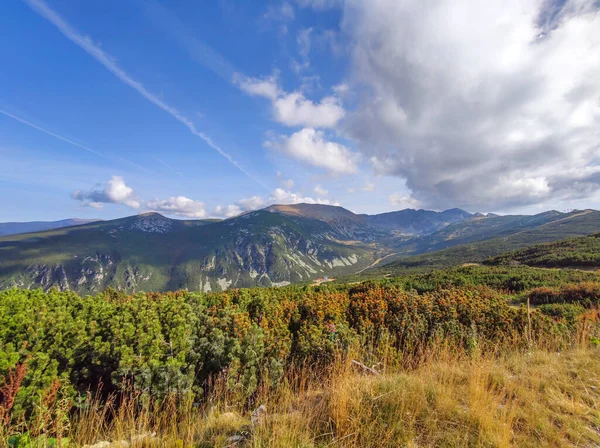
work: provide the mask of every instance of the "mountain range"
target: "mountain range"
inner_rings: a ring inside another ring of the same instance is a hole
[[[509,215],[505,216],[474,214],[456,208],[441,212],[408,209],[376,215],[356,214],[342,207],[310,204],[276,205],[224,220],[174,220],[154,212],[114,220],[87,222],[73,226],[0,237],[0,289],[14,287],[72,290],[82,293],[99,292],[108,286],[127,291],[163,291],[181,289],[211,291],[253,286],[281,286],[296,282],[310,283],[321,277],[347,276],[364,272],[393,272],[413,266],[430,267],[476,261],[530,244],[586,235],[600,231],[600,212],[588,210],[563,213],[552,211],[534,215]]]
[[[56,221],[42,221],[20,222],[12,222],[0,223],[0,236],[24,233],[36,232],[85,224],[97,221],[97,219],[89,219],[72,218]]]

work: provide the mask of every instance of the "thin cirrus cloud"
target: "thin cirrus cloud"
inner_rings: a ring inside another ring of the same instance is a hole
[[[192,121],[175,108],[169,105],[150,92],[138,81],[134,79],[117,64],[114,57],[104,51],[88,37],[79,33],[68,23],[42,0],[24,0],[32,9],[50,22],[67,38],[95,59],[122,82],[132,88],[147,100],[167,113],[188,128],[191,133],[199,138],[225,158],[242,173],[266,189],[266,185],[258,178],[249,172],[243,167],[229,154],[220,147],[207,135],[197,130]]]
[[[225,57],[208,45],[197,38],[192,30],[180,19],[168,9],[155,0],[136,0],[141,10],[151,22],[156,27],[181,47],[186,50],[192,60],[208,69],[227,82],[231,82],[233,75],[236,71],[231,63]]]
[[[152,172],[144,167],[131,161],[119,156],[110,156],[97,151],[86,146],[80,144],[68,138],[48,130],[42,127],[4,110],[0,109],[0,113],[10,118],[23,124],[69,144],[73,146],[108,160],[115,161],[122,161],[139,169],[147,173],[152,174]]]
[[[181,177],[184,177],[183,174],[178,171],[170,165],[165,162],[161,159],[155,156],[152,156],[153,158],[161,164],[169,169],[176,174]]]

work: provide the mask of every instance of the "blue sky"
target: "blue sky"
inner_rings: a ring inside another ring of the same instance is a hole
[[[60,1],[26,0],[3,3],[0,24],[5,44],[0,47],[0,178],[0,221],[98,217],[106,219],[152,210],[176,217],[225,217],[275,202],[314,202],[340,204],[356,212],[373,213],[408,207],[442,209],[458,206],[472,211],[525,212],[598,206],[599,161],[600,86],[591,80],[600,73],[600,21],[595,1],[556,2],[550,10],[547,2],[492,1],[488,9],[439,0],[425,10],[419,2],[318,0],[256,2],[227,0],[201,1],[120,0]]]

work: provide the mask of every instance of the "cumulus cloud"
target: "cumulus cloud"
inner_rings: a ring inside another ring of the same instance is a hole
[[[330,201],[331,200],[320,198],[315,198],[304,196],[300,194],[289,191],[280,188],[276,188],[272,193],[269,198],[269,202],[273,204],[292,204],[301,203],[316,204],[335,205],[339,205],[339,203]]]
[[[420,204],[418,200],[415,199],[410,196],[399,193],[394,193],[389,196],[389,202],[394,206],[401,209],[410,208],[418,208]]]
[[[216,206],[213,216],[226,218],[236,216],[244,212],[259,209],[272,204],[292,204],[303,203],[314,204],[339,205],[338,202],[329,200],[318,196],[327,196],[327,191],[318,186],[314,190],[318,197],[305,196],[299,193],[293,192],[288,189],[278,188],[272,191],[268,198],[264,198],[260,196],[255,196],[237,201],[236,203],[224,206]]]
[[[214,216],[228,218],[236,216],[240,214],[244,211],[241,207],[235,204],[229,204],[231,205],[222,206],[220,205],[215,208]]]
[[[220,205],[215,208],[214,216],[227,218],[236,216],[242,213],[247,211],[256,210],[262,208],[266,206],[267,202],[263,197],[255,195],[251,197],[242,199],[233,204],[222,206]]]
[[[282,92],[279,88],[277,78],[273,76],[262,78],[254,78],[246,77],[238,74],[234,76],[234,83],[242,90],[250,95],[264,97],[273,101],[275,101]]]
[[[103,188],[100,185],[96,188],[88,191],[77,190],[72,195],[73,199],[81,201],[83,205],[102,210],[105,204],[114,204],[123,205],[137,210],[141,208],[167,214],[190,218],[203,218],[207,215],[204,202],[193,200],[184,196],[177,196],[166,199],[154,199],[149,201],[145,201],[139,198],[132,188],[128,186],[124,178],[120,176],[112,176]]]
[[[482,2],[439,0],[424,3],[420,0],[347,0],[344,6],[343,30],[352,44],[352,83],[355,88],[362,88],[358,106],[344,121],[344,132],[353,139],[377,172],[404,179],[414,198],[428,207],[443,208],[449,205],[483,209],[498,209],[577,197],[597,190],[600,183],[600,16],[596,0],[568,0],[561,2],[542,0],[493,0]]]
[[[305,98],[303,94],[299,92],[293,92],[281,96],[275,100],[273,104],[275,120],[288,126],[305,126],[321,128],[330,128],[335,127],[339,120],[343,118],[345,112],[339,101],[336,97],[329,96],[322,99],[320,103],[315,103]]]
[[[251,196],[253,197],[243,199],[237,202],[237,205],[245,211],[258,209],[265,206],[265,201],[263,197],[257,196]]]
[[[227,218],[236,216],[247,211],[259,209],[271,204],[288,204],[301,203],[338,205],[339,204],[320,197],[313,198],[293,192],[289,189],[279,188],[272,191],[268,198],[256,195],[242,199],[232,204],[216,206],[212,211],[208,211],[205,203],[185,196],[175,196],[164,199],[155,199],[147,201],[138,198],[133,189],[127,185],[123,177],[113,175],[104,188],[99,187],[88,191],[78,190],[71,196],[86,206],[102,209],[105,204],[118,204],[125,205],[134,209],[142,209],[186,218],[197,219],[205,218],[209,216]],[[318,185],[314,192],[320,196],[327,196],[327,192]]]
[[[105,204],[121,204],[136,209],[140,208],[141,204],[139,200],[135,197],[133,189],[126,184],[124,178],[120,176],[112,176],[104,188],[98,188],[87,191],[76,190],[71,197],[76,200],[81,201],[83,206],[89,206],[98,209],[102,209]]]
[[[193,200],[184,196],[178,196],[176,197],[171,197],[164,200],[155,199],[146,203],[146,208],[160,213],[164,213],[189,218],[202,218],[206,217],[205,203],[199,201]]]
[[[271,101],[274,120],[287,126],[306,126],[320,128],[333,128],[345,116],[345,111],[337,97],[331,96],[324,97],[318,104],[308,99],[300,91],[286,92],[281,89],[275,76],[263,78],[253,78],[236,75],[233,81],[240,89],[253,96],[265,97]]]
[[[323,168],[334,174],[350,174],[358,171],[357,163],[359,159],[358,155],[341,144],[326,140],[323,131],[316,130],[313,128],[305,128],[288,137],[283,135],[277,140],[272,140],[265,143],[266,147],[278,150],[296,159],[319,168]]]

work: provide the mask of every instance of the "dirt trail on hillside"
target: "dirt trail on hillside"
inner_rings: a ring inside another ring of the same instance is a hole
[[[394,255],[397,255],[397,253],[391,253],[374,261],[371,265],[368,266],[355,273],[355,275],[364,272],[364,271],[373,267],[380,263],[382,261]]]

